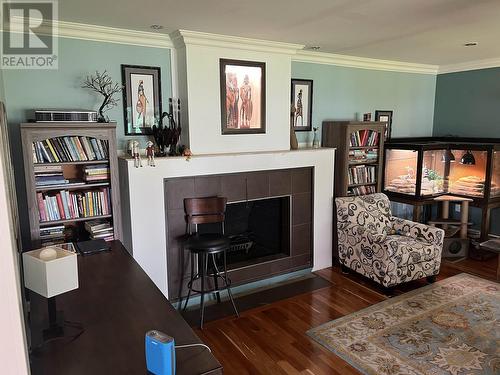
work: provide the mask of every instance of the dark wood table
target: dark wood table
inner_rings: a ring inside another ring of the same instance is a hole
[[[110,252],[78,257],[79,285],[78,289],[56,297],[58,310],[63,310],[65,320],[81,323],[84,329],[84,333],[72,342],[67,338],[50,341],[37,348],[41,341],[41,332],[47,325],[47,300],[31,291],[30,325],[33,351],[30,357],[33,374],[75,374],[146,374],[145,351],[145,333],[153,328],[174,337],[177,345],[197,343],[202,342],[141,268],[118,241],[114,241]],[[204,347],[178,349],[176,353],[177,374],[222,374],[222,366],[214,356]],[[65,334],[70,336],[79,330],[67,327]]]

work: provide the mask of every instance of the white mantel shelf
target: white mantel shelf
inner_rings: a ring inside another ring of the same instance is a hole
[[[295,150],[262,151],[250,152],[220,153],[196,154],[191,157],[190,160],[186,160],[186,157],[182,156],[175,156],[155,157],[156,165],[159,162],[168,162],[181,160],[188,161],[195,160],[193,159],[197,158],[222,157],[220,156],[229,157],[251,155],[258,155],[263,154],[267,155],[282,154],[296,153],[305,152],[320,152],[326,150],[331,150],[335,151],[335,148],[325,147],[316,148],[308,147],[302,147]],[[129,163],[134,164],[134,160],[132,157],[123,155],[123,150],[122,154],[118,157]],[[146,160],[145,154],[141,154],[141,158],[143,162],[143,165],[145,165],[144,161]],[[140,151],[145,153],[145,149]]]
[[[123,244],[132,253],[134,258],[168,299],[167,270],[167,254],[165,214],[165,201],[164,180],[168,178],[196,176],[305,167],[314,167],[314,206],[313,271],[331,266],[332,253],[333,203],[334,173],[334,159],[335,149],[329,148],[311,149],[305,148],[294,150],[194,155],[188,160],[184,157],[164,157],[155,159],[156,167],[148,167],[146,158],[142,158],[143,168],[135,168],[133,159],[123,157],[119,158],[120,176],[120,188],[123,222]]]

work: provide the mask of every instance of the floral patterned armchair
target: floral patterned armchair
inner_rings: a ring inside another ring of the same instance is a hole
[[[444,230],[391,216],[389,199],[385,194],[377,193],[369,195],[350,197],[336,198],[339,260],[341,264],[379,283],[388,288],[398,284],[426,277],[432,277],[439,274],[444,235]]]

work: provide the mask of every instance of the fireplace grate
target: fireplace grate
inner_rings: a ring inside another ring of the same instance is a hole
[[[239,235],[235,235],[229,236],[231,243],[229,250],[229,252],[237,252],[244,251],[247,255],[253,245],[254,242],[250,239],[250,234],[237,234]]]

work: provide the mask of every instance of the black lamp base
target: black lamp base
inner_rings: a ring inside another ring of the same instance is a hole
[[[69,327],[77,329],[80,331],[77,335],[71,337],[73,341],[83,333],[83,327],[80,323],[72,322],[65,321],[63,311],[57,311],[55,297],[48,298],[48,302],[49,327],[43,330],[43,342],[51,341],[51,340],[65,337],[65,327]]]
[[[64,337],[64,321],[63,312],[61,311],[57,311],[56,314],[56,318],[53,322],[50,318],[49,321],[49,328],[43,330],[43,342],[48,341],[56,338],[63,337]]]

